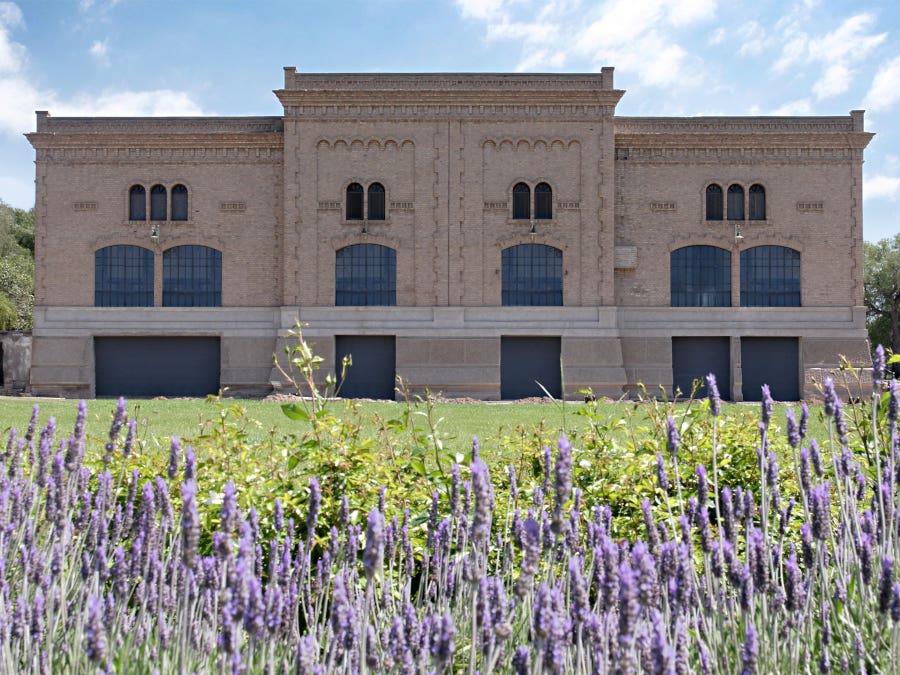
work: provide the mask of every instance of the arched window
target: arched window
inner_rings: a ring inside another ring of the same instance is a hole
[[[165,221],[167,218],[167,195],[166,188],[161,185],[155,185],[151,188],[150,195],[150,219],[156,221]]]
[[[385,188],[379,183],[374,183],[368,186],[368,220],[385,220]]]
[[[521,219],[530,220],[530,189],[528,185],[524,183],[517,183],[513,189],[513,219]]]
[[[363,206],[364,198],[364,191],[362,186],[358,183],[351,183],[346,190],[346,220],[362,220],[364,217],[364,210]]]
[[[670,277],[671,307],[731,307],[731,253],[727,250],[713,246],[697,245],[677,249],[670,254]]]
[[[706,188],[706,220],[714,221],[723,220],[723,194],[722,189],[719,185],[711,184]]]
[[[163,252],[163,306],[174,307],[210,307],[221,306],[222,264],[221,252],[209,247],[198,245],[186,245],[171,248]]]
[[[562,250],[542,244],[523,244],[510,247],[502,251],[502,305],[507,306],[561,306],[563,302],[562,263]]]
[[[172,188],[171,205],[171,220],[176,221],[184,221],[188,220],[188,189],[183,185],[179,184]]]
[[[146,307],[153,306],[154,279],[154,252],[142,247],[130,245],[116,245],[99,249],[95,253],[95,307]]]
[[[764,186],[757,184],[753,184],[749,190],[749,220],[766,220],[766,198]]]
[[[336,252],[335,273],[335,306],[396,306],[396,251],[389,247],[373,244],[355,244],[340,249]]]
[[[146,220],[146,192],[144,187],[140,185],[134,185],[129,192],[129,220],[136,220],[141,221]]]
[[[535,219],[552,219],[552,189],[548,183],[539,183],[535,188]]]
[[[744,220],[744,190],[742,186],[737,184],[733,184],[728,188],[727,207],[727,216],[729,221],[738,220]]]
[[[767,245],[750,248],[741,252],[741,306],[782,307],[800,307],[801,300],[800,253],[796,250],[780,246]]]

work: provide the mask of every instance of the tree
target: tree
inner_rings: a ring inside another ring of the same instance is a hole
[[[881,344],[892,349],[895,354],[900,352],[900,233],[891,238],[885,238],[874,244],[864,241],[865,271],[865,301],[867,309],[867,325],[870,341],[874,345]],[[900,366],[894,365],[895,373],[900,374]]]
[[[31,329],[34,300],[34,217],[33,209],[28,211],[14,208],[0,201],[0,330],[18,329],[24,330]]]

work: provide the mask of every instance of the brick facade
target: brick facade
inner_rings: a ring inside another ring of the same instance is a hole
[[[596,393],[621,397],[640,383],[672,387],[672,336],[714,334],[731,339],[731,396],[741,399],[741,337],[789,337],[798,340],[800,393],[809,392],[809,374],[836,365],[839,353],[861,362],[866,356],[862,270],[861,164],[868,141],[860,111],[845,117],[785,118],[627,118],[614,115],[623,91],[614,88],[612,68],[585,75],[439,74],[401,75],[304,75],[286,67],[284,88],[275,92],[284,107],[284,117],[167,119],[55,118],[39,111],[36,132],[29,135],[37,156],[35,316],[32,383],[34,393],[81,395],[95,394],[95,336],[220,336],[220,384],[236,390],[264,390],[283,385],[270,357],[282,348],[295,317],[309,324],[306,333],[333,368],[335,335],[395,335],[397,372],[415,388],[496,400],[500,394],[501,336],[561,337],[561,358],[568,394],[588,386]],[[335,307],[335,254],[344,246],[369,243],[396,250],[396,307]],[[732,255],[732,307],[670,307],[670,253],[689,244],[729,249]],[[536,243],[562,250],[563,305],[558,307],[503,307],[501,253],[512,245]],[[115,244],[137,245],[154,250],[154,308],[94,307],[94,253]],[[801,307],[740,307],[740,251],[759,245],[787,246],[801,256]],[[221,308],[162,308],[163,251],[185,243],[212,247],[222,253]],[[707,221],[704,195],[709,184],[765,187],[765,220]],[[188,220],[130,221],[128,191],[136,185],[187,186]],[[513,220],[511,191],[519,182],[552,186],[552,219]],[[346,220],[345,195],[348,184],[385,186],[385,220]]]

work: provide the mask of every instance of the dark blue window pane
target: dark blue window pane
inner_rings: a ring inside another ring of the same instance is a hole
[[[363,214],[364,192],[362,185],[358,183],[352,183],[347,187],[346,194],[346,220],[363,220]]]
[[[727,250],[712,246],[699,245],[681,248],[671,252],[671,307],[731,307],[731,253]]]
[[[336,253],[335,276],[335,287],[336,291],[335,304],[339,306],[396,306],[396,251],[391,248],[374,244],[356,244],[339,249]]]
[[[129,220],[146,220],[146,195],[144,186],[136,185],[131,188],[129,194]]]
[[[504,249],[502,253],[502,305],[507,306],[561,306],[563,302],[562,269],[562,251],[550,246],[539,244],[523,244]]]
[[[749,216],[750,220],[766,220],[766,201],[765,190],[761,185],[755,184],[749,189]]]
[[[729,187],[728,191],[727,200],[728,220],[744,220],[744,190],[742,186],[735,184]]]
[[[144,307],[153,306],[154,274],[154,255],[152,251],[143,247],[127,245],[119,245],[102,248],[95,252],[95,307]]]
[[[221,306],[222,264],[220,251],[209,247],[194,245],[172,247],[163,253],[163,306],[174,307],[210,307]]]
[[[156,185],[151,188],[150,195],[150,220],[167,220],[167,195],[166,188],[161,185]]]
[[[171,220],[176,221],[184,221],[188,220],[188,189],[183,185],[177,185],[172,188]]]
[[[378,183],[374,183],[368,187],[368,216],[369,220],[385,220],[385,191],[383,186]]]
[[[528,185],[524,183],[517,183],[513,189],[513,219],[530,219],[530,197],[531,193]]]
[[[778,246],[759,246],[741,251],[741,306],[781,307],[799,307],[801,303],[800,253],[794,249]]]
[[[706,220],[723,220],[723,196],[722,189],[719,185],[712,184],[707,187],[706,194]]]
[[[546,183],[539,183],[535,188],[535,219],[552,219],[552,188]]]

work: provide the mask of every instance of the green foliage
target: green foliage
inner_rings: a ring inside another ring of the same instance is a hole
[[[874,244],[864,241],[865,273],[865,302],[867,309],[867,325],[872,346],[879,344],[889,347],[896,353],[900,353],[900,233],[891,238],[885,238]],[[895,366],[895,372],[899,372]]]
[[[26,330],[31,329],[34,300],[34,217],[33,210],[27,211],[12,208],[0,201],[0,329],[15,329]],[[11,315],[8,309],[11,305],[14,311]]]

